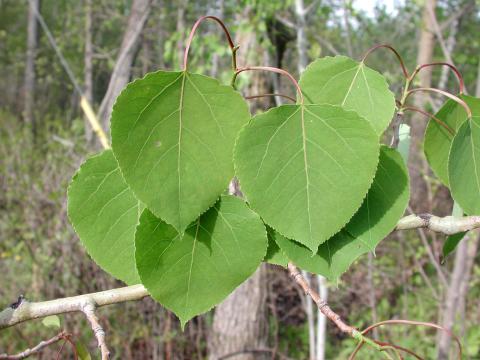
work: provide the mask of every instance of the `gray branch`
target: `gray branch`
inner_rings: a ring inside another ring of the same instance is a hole
[[[57,315],[74,312],[80,312],[91,315],[91,311],[99,307],[123,302],[140,300],[145,297],[150,296],[143,285],[133,285],[99,292],[75,296],[40,302],[30,302],[24,299],[19,299],[19,301],[0,312],[0,330],[10,327],[29,320],[37,319],[52,315]],[[453,216],[440,217],[429,214],[422,214],[418,215],[410,215],[400,219],[396,226],[395,230],[404,230],[424,228],[447,235],[451,235],[475,229],[480,227],[480,216],[453,217]],[[100,346],[104,345],[101,331],[96,331],[96,336]],[[91,321],[92,318],[87,316],[91,324],[97,326],[94,322]]]

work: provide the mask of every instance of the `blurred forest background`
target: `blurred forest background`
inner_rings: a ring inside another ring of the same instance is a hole
[[[391,43],[402,55],[411,71],[418,62],[446,61],[455,63],[463,74],[469,94],[480,94],[480,5],[474,1],[454,0],[414,0],[377,2],[354,0],[198,0],[194,1],[138,0],[0,0],[0,309],[15,301],[21,293],[31,300],[45,300],[123,286],[102,271],[89,259],[69,224],[66,213],[66,189],[71,176],[84,159],[101,148],[80,108],[80,95],[59,60],[35,14],[42,14],[86,99],[91,102],[107,132],[112,103],[128,81],[158,69],[179,69],[186,37],[196,18],[207,14],[220,16],[231,30],[239,49],[239,64],[281,66],[296,76],[311,60],[323,56],[347,55],[359,59],[368,48],[379,43]],[[317,318],[309,302],[281,267],[262,265],[257,273],[213,312],[194,318],[182,333],[177,318],[150,299],[102,308],[99,314],[103,320],[114,359],[347,359],[355,344],[329,325],[324,329],[323,318]],[[310,280],[328,295],[330,305],[352,325],[362,328],[376,321],[397,318],[436,322],[454,330],[462,339],[466,359],[480,359],[480,265],[476,251],[479,234],[473,233],[461,242],[455,253],[441,263],[440,256],[445,237],[421,230],[395,233],[381,243],[375,255],[364,256],[335,285],[313,276]],[[448,191],[427,169],[423,156],[422,137],[427,119],[418,115],[405,117],[413,129],[409,165],[412,181],[411,212],[449,215],[453,204]],[[202,25],[190,51],[190,70],[230,81],[230,54],[223,34],[213,22]],[[448,359],[450,338],[423,328],[384,328],[373,334],[423,353],[427,359]],[[38,320],[0,332],[0,352],[16,353],[56,334]],[[245,95],[271,92],[294,93],[287,80],[261,72],[241,76],[239,86]],[[401,71],[393,55],[380,51],[369,56],[368,65],[384,73],[397,95],[403,84]],[[94,358],[99,356],[90,328],[82,316],[68,315],[61,318],[62,328],[73,334],[73,339],[87,347]],[[423,72],[418,84],[457,91],[456,79],[444,69]],[[442,99],[417,94],[415,104],[435,112],[441,106]],[[272,98],[251,101],[252,113],[277,105]],[[37,358],[53,359],[59,347],[51,347]],[[362,349],[361,360],[378,357]],[[60,358],[73,358],[67,347]]]

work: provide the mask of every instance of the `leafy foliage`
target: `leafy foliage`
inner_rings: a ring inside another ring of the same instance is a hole
[[[114,107],[111,120],[112,140],[112,147],[127,182],[137,197],[156,215],[175,227],[179,232],[183,232],[191,222],[211,206],[226,187],[233,176],[232,152],[237,132],[250,118],[247,105],[240,95],[230,87],[221,85],[214,79],[186,72],[174,72],[158,71],[128,85],[118,98]]]
[[[341,107],[329,105],[284,105],[259,115],[255,116],[239,135],[235,152],[235,167],[243,190],[252,208],[259,213],[266,223],[282,234],[303,244],[315,252],[320,244],[324,242],[345,225],[359,207],[372,181],[378,160],[378,143],[377,136],[368,122],[353,112],[345,111]]]
[[[336,56],[318,59],[310,64],[300,78],[300,84],[305,97],[310,103],[319,104],[325,103],[339,105],[348,110],[354,110],[361,116],[370,121],[378,135],[382,134],[387,127],[391,120],[395,109],[395,99],[393,94],[388,88],[388,84],[382,75],[366,66],[363,62],[358,62],[345,56]]]
[[[107,150],[88,159],[80,168],[73,178],[68,190],[68,214],[73,225],[87,251],[96,263],[112,275],[130,284],[138,283],[139,279],[135,268],[134,253],[134,242],[135,230],[142,207],[123,179],[120,170],[111,150]]]
[[[136,258],[138,271],[142,282],[155,299],[177,314],[183,325],[194,316],[209,310],[223,299],[254,272],[265,256],[267,244],[265,228],[257,214],[250,210],[241,199],[230,196],[222,196],[220,201],[188,228],[182,237],[173,227],[156,217],[148,209],[142,214],[136,236]]]
[[[300,78],[306,103],[276,107],[251,119],[245,102],[237,92],[211,78],[187,72],[158,71],[128,85],[118,98],[112,114],[112,151],[106,151],[86,161],[72,181],[69,191],[69,212],[73,225],[94,260],[113,275],[129,283],[142,282],[155,300],[177,314],[183,326],[191,318],[211,309],[251,275],[262,261],[285,266],[290,260],[302,268],[337,280],[360,255],[374,251],[379,242],[392,231],[405,210],[409,199],[409,180],[404,158],[408,155],[408,134],[402,134],[401,152],[379,144],[379,138],[389,123],[396,105],[384,77],[360,63],[346,57],[338,56],[320,59],[311,64]],[[479,160],[480,119],[475,98],[463,97],[471,106],[475,116],[467,122],[457,103],[448,102],[436,116],[458,131],[454,138],[436,123],[429,123],[425,144],[425,151],[434,170],[444,182],[449,180],[454,198],[470,213],[479,212],[480,196]],[[240,198],[221,195],[235,174],[249,206]],[[451,252],[457,242],[452,238],[447,247]],[[443,162],[450,152],[448,169]]]

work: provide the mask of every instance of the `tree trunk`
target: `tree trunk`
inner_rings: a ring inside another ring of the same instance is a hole
[[[429,192],[423,174],[428,171],[428,167],[424,158],[422,148],[423,137],[425,129],[426,123],[425,119],[417,115],[413,115],[411,123],[411,132],[412,136],[409,166],[412,187],[411,206],[415,212],[430,212]],[[436,0],[426,0],[423,12],[421,32],[418,47],[417,64],[423,64],[432,62],[432,58],[435,42],[435,37],[433,31],[432,17],[429,9],[435,10],[436,4]],[[427,68],[418,73],[420,87],[431,87],[431,68]],[[416,94],[414,103],[417,108],[424,108],[427,98],[422,94]]]
[[[103,127],[107,132],[109,128],[109,121],[113,105],[118,95],[128,82],[130,78],[131,69],[139,43],[140,36],[149,14],[151,6],[151,0],[133,0],[130,14],[125,32],[122,41],[116,62],[110,79],[108,88],[100,106],[99,113],[99,117]]]
[[[238,360],[253,360],[270,358],[271,354],[250,351],[265,348],[268,336],[268,329],[266,321],[266,300],[267,296],[266,275],[266,265],[262,264],[252,276],[232,293],[227,299],[216,308],[214,316],[212,328],[209,334],[208,347],[210,360],[216,360],[228,354],[239,352],[233,359]],[[240,54],[239,64],[249,63],[251,55],[257,58],[262,54],[266,55],[265,49],[255,46],[255,33],[238,31],[235,43],[241,45],[243,50]],[[269,92],[269,75],[262,72],[252,72],[248,88],[244,91],[250,94],[261,94]],[[250,109],[253,114],[258,110],[270,107],[272,103],[272,98],[263,98],[250,102]],[[248,7],[238,18],[240,24],[251,15]],[[231,194],[241,195],[237,188],[233,187],[229,190]]]
[[[184,41],[185,39],[185,27],[186,29],[185,20],[185,15],[187,4],[187,0],[179,0],[178,3],[177,16],[176,31],[178,35],[177,46],[177,63],[180,68],[183,63],[183,58],[185,47]]]
[[[474,258],[478,247],[479,235],[475,232],[471,232],[459,243],[456,250],[454,267],[450,283],[446,293],[445,301],[442,307],[442,326],[453,333],[457,312],[461,306],[465,304],[466,297],[468,293],[468,289],[470,277],[474,263]],[[439,334],[438,347],[438,360],[448,360],[452,339],[450,335],[443,331]]]
[[[93,106],[93,54],[92,31],[92,0],[85,0],[85,42],[84,65],[84,94],[87,101]],[[85,134],[87,142],[90,143],[92,139],[92,131],[91,126],[87,118],[85,116]]]
[[[306,16],[304,4],[303,0],[295,0],[296,29],[297,55],[298,53],[298,70],[299,76],[304,70],[308,64],[308,51],[307,47],[306,24]]]
[[[252,351],[265,348],[266,333],[267,329],[265,315],[266,288],[265,284],[266,280],[266,265],[262,264],[252,276],[232,293],[227,299],[216,308],[213,324],[209,339],[209,360],[217,360],[229,354],[238,353],[233,359],[240,360],[267,359],[269,354],[264,354]]]
[[[25,66],[24,91],[24,121],[34,129],[35,127],[34,114],[33,114],[35,94],[35,63],[38,41],[38,24],[36,15],[39,11],[39,0],[30,0],[29,3],[28,19],[27,40],[26,65]]]
[[[459,20],[458,19],[453,21],[450,27],[450,32],[448,38],[446,42],[446,50],[450,56],[451,58],[451,55],[455,47],[456,43],[456,35],[458,27]],[[440,89],[445,90],[447,85],[448,79],[451,72],[449,68],[445,66],[442,69],[442,70],[438,87]],[[445,61],[448,61],[447,57]]]

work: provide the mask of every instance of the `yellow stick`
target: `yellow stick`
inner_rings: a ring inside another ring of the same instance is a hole
[[[105,149],[109,149],[110,147],[108,139],[99,122],[90,104],[86,98],[82,95],[80,103],[81,107],[85,114],[93,130],[99,138],[102,145]]]

